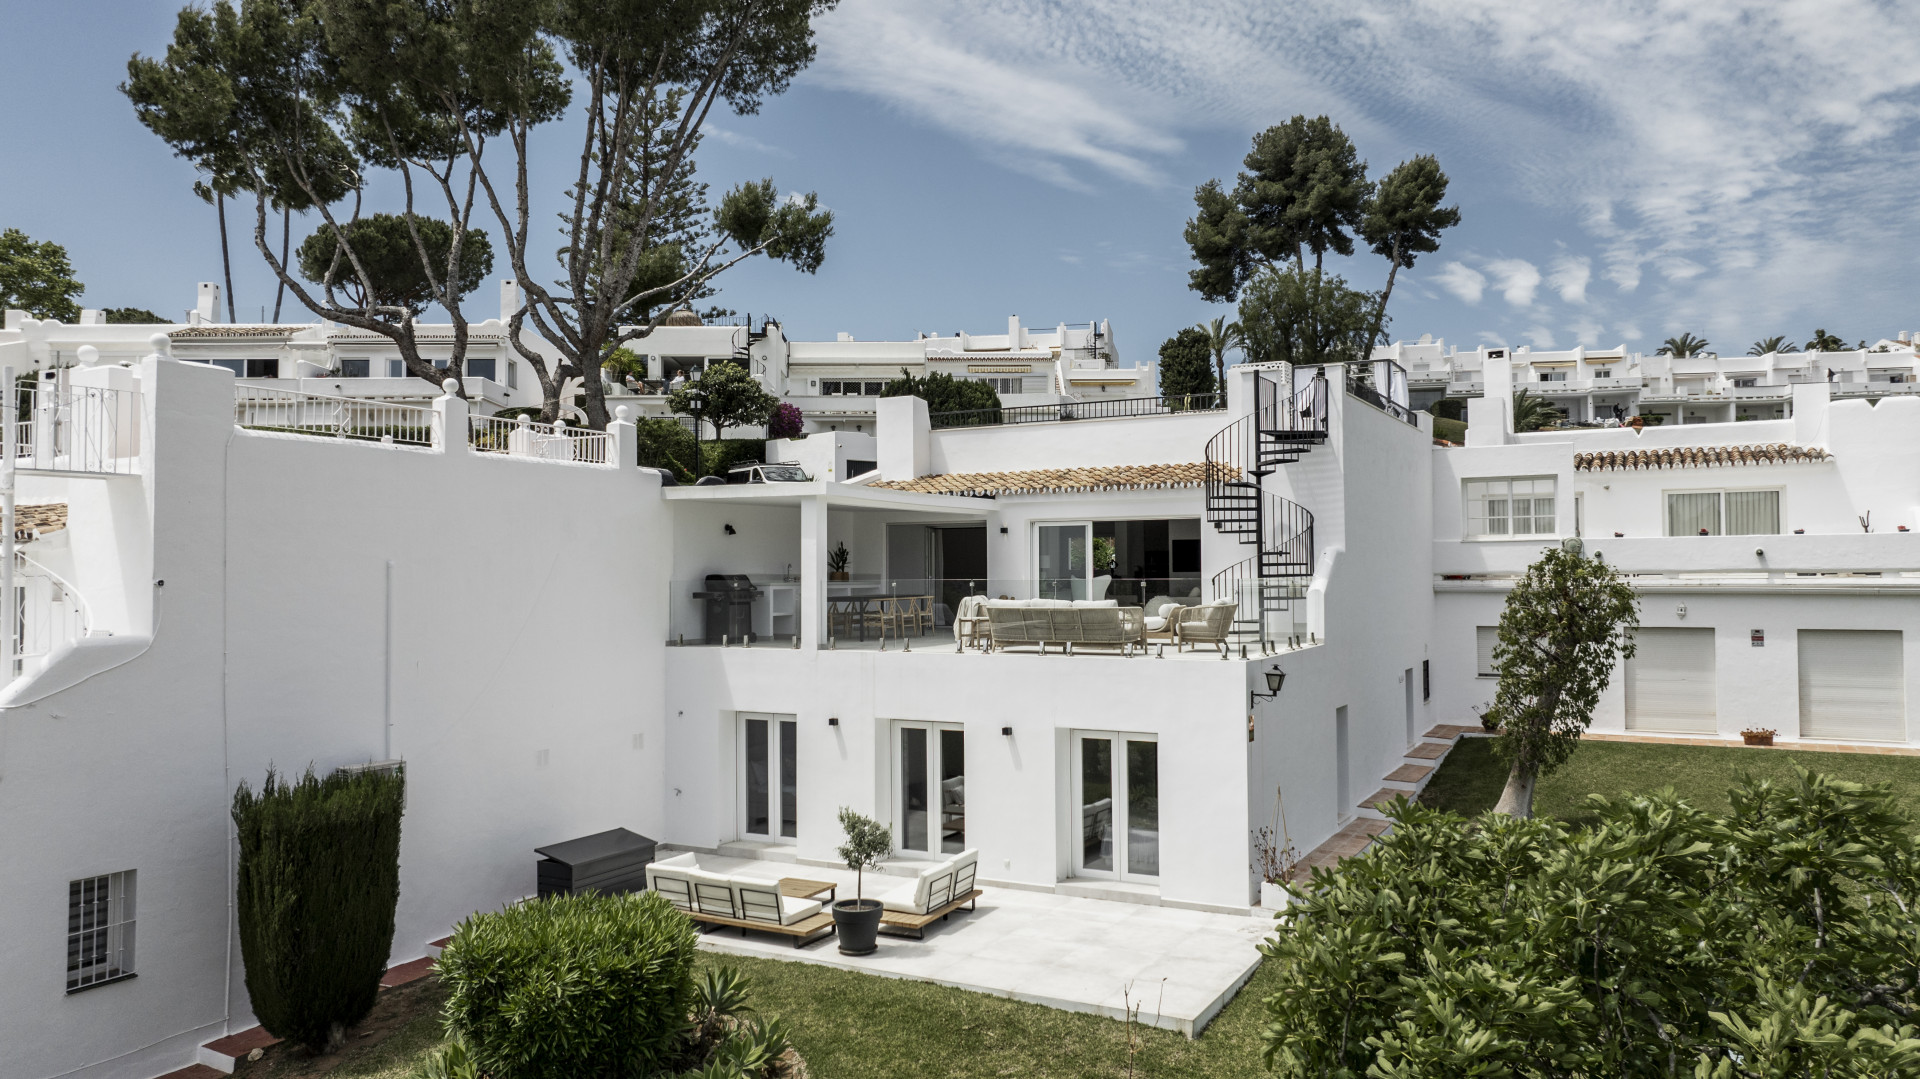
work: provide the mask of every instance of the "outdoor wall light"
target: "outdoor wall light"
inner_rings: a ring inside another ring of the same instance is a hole
[[[1004,726],[1000,729],[1003,736],[1010,737],[1013,735],[1013,728],[1010,726]]]
[[[723,524],[724,534],[731,536],[736,534],[736,529],[729,523]]]
[[[834,726],[838,726],[838,719],[835,715],[828,718],[828,724],[830,727]]]
[[[1265,674],[1265,679],[1269,690],[1265,694],[1250,690],[1250,709],[1254,707],[1253,703],[1254,699],[1274,699],[1282,689],[1286,675],[1275,663]]]

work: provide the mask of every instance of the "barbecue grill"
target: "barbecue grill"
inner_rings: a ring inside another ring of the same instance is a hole
[[[752,603],[763,594],[745,574],[708,574],[705,578],[705,591],[692,593],[694,598],[705,602],[704,632],[706,644],[718,644],[724,636],[729,642],[745,642],[752,634]]]

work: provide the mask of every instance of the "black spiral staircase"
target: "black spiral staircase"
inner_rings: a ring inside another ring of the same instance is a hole
[[[1218,531],[1256,548],[1250,557],[1212,576],[1212,598],[1238,601],[1233,631],[1235,641],[1266,641],[1270,615],[1285,611],[1305,593],[1301,583],[1314,573],[1313,517],[1307,509],[1262,489],[1264,477],[1297,460],[1327,439],[1328,382],[1323,369],[1301,387],[1283,386],[1260,372],[1253,377],[1255,400],[1251,413],[1218,432],[1207,443],[1205,497],[1207,518]]]

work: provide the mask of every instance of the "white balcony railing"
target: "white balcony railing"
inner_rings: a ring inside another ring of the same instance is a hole
[[[91,613],[82,595],[61,577],[20,552],[16,557],[16,568],[13,577],[16,598],[20,605],[16,617],[11,677],[38,671],[52,653],[61,646],[88,635],[91,628]]]
[[[601,465],[609,463],[609,437],[606,433],[568,427],[563,419],[555,424],[534,423],[524,414],[514,419],[476,416],[470,417],[470,435],[472,448],[477,452]]]
[[[244,428],[316,436],[424,446],[434,445],[434,413],[431,408],[366,399],[317,395],[250,385],[236,384],[235,423]]]
[[[108,474],[133,474],[139,470],[141,399],[139,391],[50,385],[18,390],[19,415],[12,431],[17,468],[26,471]]]

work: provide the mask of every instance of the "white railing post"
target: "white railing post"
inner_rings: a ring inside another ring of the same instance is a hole
[[[457,395],[458,382],[450,377],[443,382],[444,394],[433,401],[432,407],[436,418],[434,437],[442,453],[463,454],[470,452],[471,434],[468,402]]]
[[[3,668],[6,681],[13,679],[16,657],[19,653],[17,600],[15,585],[15,542],[16,510],[15,503],[18,399],[14,368],[9,365],[0,370],[0,379],[5,379],[4,404],[0,406],[0,424],[4,424],[4,448],[0,450],[0,592],[5,598],[0,604],[0,616],[5,618]]]
[[[631,410],[626,404],[615,408],[614,421],[608,425],[607,438],[607,450],[610,460],[606,462],[621,470],[631,470],[637,468],[637,446],[636,425],[630,420]]]

